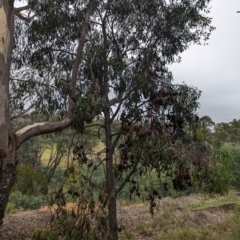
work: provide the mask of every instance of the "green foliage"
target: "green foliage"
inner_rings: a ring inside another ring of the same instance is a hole
[[[161,235],[156,239],[161,240],[167,239],[170,240],[194,240],[199,239],[198,236],[198,235],[194,230],[189,228],[180,228],[182,229],[177,229],[168,233]]]
[[[217,225],[218,229],[221,229],[221,233],[228,232],[228,234],[225,239],[234,240],[238,240],[240,237],[240,230],[239,232],[240,226],[240,213],[239,209],[235,209],[233,212],[233,215],[227,218],[222,222]]]
[[[43,146],[43,140],[44,139],[39,136],[30,139],[24,142],[18,150],[17,153],[18,164],[23,164],[32,166],[35,170],[37,169],[40,163],[40,159],[42,154]],[[25,116],[27,117],[19,117],[13,120],[13,126],[15,130],[18,130],[23,127],[29,124],[32,124],[33,121],[30,116]],[[37,117],[41,118],[40,116]],[[17,111],[16,114],[18,113]]]
[[[40,195],[39,196],[27,195],[23,194],[19,191],[15,191],[11,193],[9,197],[9,203],[14,205],[11,206],[15,206],[18,209],[37,209],[41,206],[46,204],[46,196]]]
[[[132,106],[131,102],[137,102],[142,99],[141,90],[150,91],[157,88],[160,82],[168,85],[173,77],[166,66],[176,61],[180,61],[179,55],[193,43],[200,44],[209,39],[210,33],[215,29],[211,25],[211,19],[208,15],[209,11],[209,0],[192,1],[187,4],[183,0],[170,3],[162,0],[152,0],[145,4],[145,0],[132,1],[121,0],[114,2],[95,1],[93,10],[91,23],[87,32],[81,69],[77,78],[77,93],[78,99],[76,108],[79,120],[75,125],[81,131],[83,119],[90,121],[99,113],[99,109],[106,109],[109,105],[102,93],[103,71],[103,65],[108,68],[107,77],[112,80],[111,85],[112,89],[111,94],[127,93],[128,97],[126,106]],[[60,116],[66,109],[66,97],[71,96],[70,85],[70,78],[78,42],[85,13],[87,1],[82,0],[60,1],[46,0],[42,1],[28,0],[32,13],[37,15],[30,24],[21,22],[16,17],[15,30],[16,47],[13,56],[14,63],[12,67],[19,70],[17,74],[23,76],[23,81],[12,80],[13,103],[19,102],[18,89],[21,89],[20,99],[26,95],[30,100],[34,99],[35,103],[34,108],[39,112],[49,115],[58,112]],[[103,26],[106,27],[106,38],[103,37]],[[102,17],[107,10],[106,18]],[[105,26],[104,19],[109,23]],[[107,44],[103,42],[107,39]],[[85,113],[89,115],[84,117]]]
[[[40,157],[42,148],[39,138],[31,138],[22,144],[22,145],[18,151],[18,163],[26,165],[30,165],[34,168],[36,169],[38,166],[40,161]]]
[[[217,145],[215,149],[212,149],[213,153],[213,155],[210,161],[205,169],[201,172],[200,179],[200,184],[204,192],[208,194],[208,193],[213,194],[218,194],[222,195],[228,193],[228,191],[233,179],[232,168],[232,159],[231,155],[228,150],[225,149],[220,146],[222,145]]]
[[[154,194],[154,196],[158,198],[162,198],[167,196],[176,197],[176,195],[180,196],[174,188],[173,183],[173,179],[176,175],[170,176],[167,175],[168,171],[163,171],[160,175],[154,170],[149,170],[146,174],[142,173],[142,169],[139,164],[139,171],[131,177],[132,178],[128,181],[119,194],[118,199],[123,200],[130,203],[137,202],[144,202],[148,200],[150,195]],[[117,189],[121,185],[122,181],[117,178],[115,181]],[[121,178],[125,179],[126,175],[123,173]],[[186,194],[186,192],[183,193]]]
[[[58,166],[54,171],[54,173],[50,180],[49,185],[55,189],[59,188],[63,183],[64,181],[64,176],[63,178],[65,170],[62,167]],[[45,175],[47,166],[45,166],[41,165],[39,168],[39,172],[43,175]]]
[[[146,225],[145,223],[141,222],[136,226],[136,228],[142,236],[146,237],[150,237],[153,236],[153,230],[151,229],[147,226]]]
[[[44,175],[34,170],[30,166],[24,165],[23,166],[22,164],[17,166],[16,171],[16,179],[15,183],[13,187],[13,191],[19,191],[23,194],[29,195],[33,195],[44,194],[44,195],[48,194],[48,184]]]
[[[235,211],[234,214],[233,218],[231,222],[232,222],[232,227],[231,225],[232,230],[230,236],[230,238],[228,239],[233,240],[238,240],[240,237],[240,211]]]
[[[240,147],[237,145],[227,145],[226,148],[230,153],[232,157],[232,165],[231,169],[233,176],[233,178],[231,184],[238,189],[240,188]]]
[[[125,238],[128,239],[134,239],[134,236],[132,232],[125,230],[124,233]]]
[[[34,233],[32,237],[33,240],[59,240],[58,236],[56,235],[58,234],[54,234],[56,233],[49,230],[40,230],[35,232]]]
[[[221,141],[226,143],[227,142],[235,143],[239,144],[240,142],[240,119],[238,120],[234,119],[232,122],[228,123],[222,123],[216,124],[215,129],[215,136],[221,140]]]
[[[8,202],[5,212],[7,214],[13,214],[17,212],[19,210],[17,206],[16,205],[16,204],[9,202]]]

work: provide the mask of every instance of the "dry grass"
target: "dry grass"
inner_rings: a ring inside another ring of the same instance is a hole
[[[131,239],[134,240],[240,240],[240,212],[239,208],[240,198],[238,193],[231,191],[228,196],[208,198],[200,195],[194,195],[173,199],[168,197],[158,201],[158,206],[153,217],[149,212],[149,205],[144,203],[131,205],[118,206],[118,217],[119,227],[123,228],[119,235],[121,240]],[[6,216],[5,221],[0,231],[0,239],[30,239],[31,234],[37,229],[46,227],[50,219],[49,208],[45,207],[38,210],[24,212],[20,212]],[[66,209],[69,210],[76,208],[76,204],[67,204]],[[27,226],[30,226],[29,231],[25,231]],[[54,211],[53,207],[50,211]],[[15,236],[23,236],[18,238]]]
[[[158,208],[153,216],[149,215],[148,205],[143,204],[126,207],[121,208],[119,212],[119,222],[126,227],[120,234],[120,239],[134,239],[139,240],[143,239],[164,240],[228,240],[240,239],[240,217],[239,210],[237,209],[240,199],[235,192],[231,192],[228,196],[222,197],[207,198],[203,196],[190,196],[178,198],[179,199],[165,198],[158,201]],[[225,207],[228,205],[233,207]],[[201,206],[201,209],[196,207]]]

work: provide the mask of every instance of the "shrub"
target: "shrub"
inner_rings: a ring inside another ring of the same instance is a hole
[[[45,204],[46,201],[45,196],[41,195],[40,196],[26,195],[23,194],[19,191],[14,191],[16,192],[12,192],[9,197],[9,204],[12,204],[8,207],[15,206],[13,207],[20,209],[18,208],[29,209],[37,209],[41,206]]]
[[[35,232],[32,239],[37,240],[51,240],[64,239],[68,240],[73,239],[80,239],[99,240],[103,240],[107,239],[108,230],[107,227],[107,220],[105,215],[100,214],[96,212],[93,214],[88,213],[84,211],[79,212],[73,211],[67,211],[61,207],[57,209],[57,214],[53,217],[51,221],[51,225],[50,229],[46,230],[40,231]]]
[[[13,203],[9,202],[8,202],[5,212],[7,214],[13,214],[17,212],[18,210],[17,206]]]
[[[234,178],[232,182],[232,185],[237,188],[240,189],[240,147],[238,146],[229,146],[228,148],[231,154],[232,158],[232,171]]]
[[[204,169],[201,173],[201,183],[203,188],[203,192],[213,194],[218,194],[222,195],[228,193],[229,188],[231,183],[233,179],[232,168],[232,159],[231,155],[227,149],[220,148],[215,151],[212,161],[212,163],[208,165],[208,167]]]
[[[48,184],[46,179],[45,176],[40,173],[35,171],[32,167],[26,165],[22,165],[22,164],[17,166],[16,171],[16,181],[13,187],[13,191],[19,191],[23,194],[30,195],[36,195],[41,194],[45,195],[48,194]]]

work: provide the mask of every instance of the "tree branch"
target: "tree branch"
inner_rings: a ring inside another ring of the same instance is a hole
[[[15,8],[14,10],[14,14],[20,18],[22,20],[28,22],[28,23],[32,21],[36,15],[35,14],[30,17],[26,17],[21,14],[19,10],[18,12]]]
[[[87,29],[88,27],[91,14],[93,6],[93,0],[89,0],[89,2],[82,29],[78,47],[77,51],[77,55],[75,59],[73,68],[72,72],[71,87],[71,92],[72,96],[75,96],[76,94],[76,85],[77,77],[79,66],[81,62],[85,39],[87,33]],[[71,110],[73,106],[74,102],[70,100],[70,103],[69,110]]]
[[[123,98],[123,93],[120,94],[120,95],[110,100],[109,101],[109,105],[112,106],[118,103],[120,103],[126,99],[126,98],[127,97]]]
[[[29,5],[25,5],[27,6],[17,7],[19,8],[14,8],[14,12],[20,12],[25,10],[29,10],[30,9]]]
[[[112,123],[119,112],[121,108],[123,101],[121,101],[118,105],[117,109],[116,109],[111,118],[111,123]]]
[[[17,148],[19,148],[21,144],[30,138],[36,136],[48,133],[57,132],[55,131],[60,131],[70,126],[76,118],[76,117],[72,115],[73,116],[69,116],[62,120],[61,121],[51,122],[35,123],[31,125],[29,125],[23,128],[16,132],[16,142]]]
[[[126,177],[118,189],[116,189],[115,193],[115,197],[116,196],[119,194],[126,184],[130,179],[131,177],[139,168],[137,168],[139,161],[140,160],[136,160],[136,162],[135,162],[133,167],[131,171]]]
[[[118,133],[114,134],[112,134],[112,138],[114,135],[117,135],[115,139],[114,138],[114,142],[112,144],[112,152],[114,152],[119,140],[120,140],[120,138],[122,135],[121,129]]]
[[[60,49],[59,49],[48,47],[46,48],[44,48],[52,51],[54,51],[66,53],[73,56],[77,56],[77,54],[69,52],[69,51],[62,49],[64,50]]]

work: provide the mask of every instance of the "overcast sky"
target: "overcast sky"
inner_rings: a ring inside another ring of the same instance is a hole
[[[212,7],[210,15],[213,19],[213,25],[217,28],[212,34],[208,42],[208,46],[200,46],[196,45],[192,46],[185,52],[181,55],[182,59],[181,63],[172,65],[169,67],[173,74],[175,83],[180,83],[184,82],[189,85],[197,87],[202,93],[200,100],[199,116],[209,115],[214,122],[230,122],[235,118],[240,120],[240,13],[235,13],[240,10],[240,0],[212,0],[211,5]],[[20,5],[16,0],[15,5],[19,5]]]
[[[181,64],[175,64],[169,67],[173,74],[175,84],[184,82],[189,85],[197,87],[202,93],[200,100],[200,104],[199,115],[202,116],[206,115],[210,116],[215,123],[222,122],[230,122],[235,118],[240,120],[240,13],[235,13],[240,10],[240,0],[212,0],[211,5],[212,7],[210,15],[213,19],[213,25],[217,28],[212,34],[208,42],[209,46],[200,46],[196,45],[192,46],[185,52],[181,55],[182,59]]]

